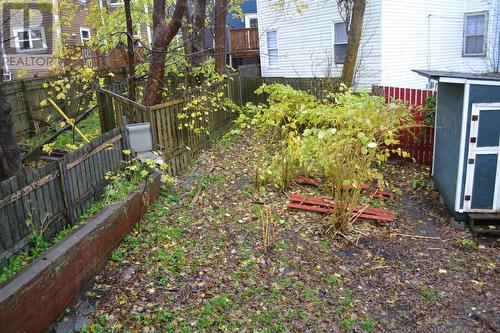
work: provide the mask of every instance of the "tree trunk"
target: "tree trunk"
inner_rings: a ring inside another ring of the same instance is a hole
[[[186,8],[185,15],[184,14],[185,19],[181,28],[184,46],[184,50],[188,63],[193,68],[199,67],[205,60],[205,46],[206,12],[206,8],[207,4],[206,0],[194,0],[193,7],[193,15],[190,14],[189,8]],[[187,80],[188,85],[193,86],[202,81],[202,77],[197,77],[188,73]]]
[[[165,24],[165,0],[155,0],[153,8],[153,26],[154,30],[153,35],[151,63],[146,87],[145,104],[151,106],[161,103],[164,84],[165,67],[166,57],[166,52],[169,45],[179,30],[182,24],[182,20],[187,4],[187,0],[177,0],[172,18],[169,24]]]
[[[192,20],[193,24],[193,65],[198,66],[202,64],[205,59],[205,55],[204,51],[205,47],[205,36],[206,18],[206,14],[207,0],[195,0],[193,7],[193,16]]]
[[[352,86],[354,78],[357,61],[358,52],[362,33],[364,14],[367,0],[353,0],[353,6],[350,25],[348,21],[347,24],[349,27],[347,49],[342,71],[341,80],[348,86]]]
[[[216,0],[215,9],[215,65],[217,74],[222,74],[225,72],[226,66],[226,19],[228,8],[228,0]]]
[[[0,180],[8,178],[20,172],[21,168],[21,163],[20,152],[13,133],[13,125],[10,116],[12,109],[11,105],[7,101],[2,91],[0,91]]]
[[[135,69],[134,44],[132,19],[131,14],[130,4],[130,0],[124,0],[124,6],[126,21],[127,37],[128,75],[128,99],[135,101],[136,99],[136,92]],[[135,121],[135,119],[130,119],[130,121]]]

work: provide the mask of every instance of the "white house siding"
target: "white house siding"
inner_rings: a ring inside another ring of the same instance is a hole
[[[410,71],[414,69],[426,69],[452,71],[481,72],[494,70],[494,59],[498,57],[499,11],[499,0],[419,0],[405,1],[403,5],[401,0],[383,0],[382,15],[383,29],[382,44],[382,85],[425,89],[428,80]],[[489,10],[488,44],[486,57],[462,57],[463,44],[464,14],[468,12],[475,12]]]
[[[259,19],[260,52],[262,75],[266,77],[323,77],[327,76],[338,77],[342,69],[341,65],[336,65],[333,60],[333,24],[342,21],[335,0],[302,0],[308,7],[303,10],[302,14],[297,12],[297,7],[294,1],[286,0],[284,8],[276,9],[276,0],[257,0],[257,8]],[[360,63],[356,78],[356,86],[369,88],[375,82],[380,81],[381,75],[381,0],[370,0],[366,10],[364,31],[360,48]],[[271,30],[276,30],[278,35],[278,48],[279,66],[272,68],[268,66],[267,46],[266,33]]]

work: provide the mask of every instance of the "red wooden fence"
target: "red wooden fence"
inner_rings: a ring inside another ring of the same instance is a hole
[[[419,164],[432,165],[432,160],[434,141],[434,127],[422,126],[418,126],[411,130],[400,134],[400,143],[397,147],[408,152]],[[382,87],[386,101],[387,102],[394,100],[400,100],[411,106],[415,107],[414,114],[417,124],[422,124],[424,117],[422,110],[417,109],[418,106],[425,107],[426,100],[428,96],[436,95],[434,91],[416,89],[393,87],[387,87]]]

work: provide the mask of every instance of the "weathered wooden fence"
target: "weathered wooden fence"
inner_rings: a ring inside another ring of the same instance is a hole
[[[338,79],[332,78],[295,78],[273,77],[237,76],[237,79],[240,85],[242,102],[244,103],[249,102],[256,103],[254,104],[265,102],[268,97],[264,94],[259,95],[255,94],[255,90],[263,84],[268,84],[277,83],[289,85],[295,89],[306,91],[320,99],[323,99],[328,91],[333,91],[333,88],[338,85]]]
[[[120,168],[123,156],[122,152],[124,145],[122,135],[119,129],[114,129],[93,140],[82,148],[67,155],[58,161],[10,178],[0,183],[0,266],[4,264],[9,257],[21,249],[25,247],[27,238],[34,229],[38,232],[43,231],[45,238],[49,239],[61,230],[67,225],[74,225],[78,219],[92,203],[99,198],[106,183],[105,173]],[[31,221],[31,226],[27,226],[27,221]]]
[[[425,108],[427,97],[437,94],[433,91],[406,88],[390,87],[385,86],[378,88],[382,91],[387,102],[394,100],[401,100],[410,106],[415,107],[414,114],[416,122],[419,126],[406,132],[400,133],[400,144],[397,146],[406,151],[419,163],[427,165],[431,165],[432,163],[434,140],[434,127],[425,126],[423,125],[424,117],[422,110],[417,110],[417,107]]]
[[[61,76],[50,76],[3,82],[0,82],[0,90],[5,94],[7,101],[11,104],[12,108],[11,118],[13,123],[14,134],[18,141],[32,136],[38,133],[40,124],[44,124],[48,116],[52,115],[59,119],[59,115],[53,111],[51,107],[41,107],[40,102],[47,98],[47,89],[43,88],[43,84],[64,78],[65,74]],[[70,116],[74,116],[78,111],[79,99],[73,98],[70,103],[66,102],[60,104],[61,108]],[[74,84],[72,86],[67,94],[69,96],[78,96],[82,89]],[[116,79],[125,78],[125,68],[118,68],[114,71]],[[108,82],[112,79],[106,75],[105,78]]]
[[[196,121],[196,128],[204,126],[207,131],[196,134],[191,130],[182,127],[178,118],[179,114],[184,112],[188,114],[193,111],[183,109],[192,97],[177,99],[153,106],[146,106],[123,97],[119,91],[124,89],[127,85],[120,85],[101,90],[98,94],[98,103],[100,107],[101,125],[103,131],[122,126],[124,116],[129,120],[135,118],[136,122],[147,122],[151,124],[153,140],[155,148],[163,152],[165,159],[169,166],[169,173],[175,175],[185,167],[200,151],[209,146],[211,138],[219,136],[231,125],[231,120],[234,119],[234,114],[221,109],[211,112],[207,115],[203,114]],[[239,93],[238,80],[227,82],[224,90],[226,96],[235,101],[241,100]]]
[[[406,88],[390,87],[375,87],[373,90],[383,94],[387,102],[394,100],[401,100],[411,106],[415,107],[414,114],[418,127],[406,132],[401,133],[398,147],[410,153],[413,158],[419,163],[431,165],[433,152],[434,128],[426,126],[420,126],[423,123],[424,115],[416,110],[416,107],[425,107],[427,97],[436,94],[432,91]],[[306,91],[320,99],[324,98],[326,93],[333,90],[339,82],[332,78],[303,78],[257,77],[236,77],[240,83],[242,105],[247,102],[258,103],[265,102],[267,96],[264,94],[260,95],[254,94],[255,90],[263,84],[279,83],[289,85],[296,89]]]

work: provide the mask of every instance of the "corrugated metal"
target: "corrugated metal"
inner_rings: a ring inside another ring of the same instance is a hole
[[[321,1],[307,0],[301,1],[309,6],[299,14],[294,1],[286,1],[283,9],[276,10],[275,2],[264,0],[257,0],[257,7],[259,15],[259,25],[260,47],[262,75],[266,77],[280,76],[285,77],[312,77],[339,76],[341,71],[342,67],[333,63],[333,24],[342,21],[337,8],[335,1]],[[360,48],[360,68],[357,82],[359,87],[369,87],[375,82],[380,81],[380,52],[381,0],[369,0],[366,12],[364,33]],[[270,30],[278,30],[279,67],[273,68],[268,67],[266,36],[266,32]]]

